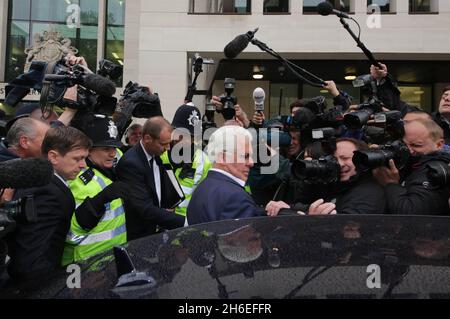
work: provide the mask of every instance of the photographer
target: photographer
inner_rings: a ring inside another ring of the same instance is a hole
[[[419,119],[405,124],[405,135],[403,139],[411,154],[408,164],[404,171],[400,174],[393,159],[389,163],[389,168],[383,167],[374,170],[373,173],[378,182],[385,187],[385,192],[387,200],[387,208],[389,213],[393,214],[416,215],[449,215],[448,198],[448,193],[445,187],[433,186],[427,175],[428,171],[427,164],[434,162],[441,162],[447,165],[450,161],[450,154],[443,150],[444,144],[444,135],[442,129],[434,121]]]
[[[433,118],[438,125],[443,129],[445,141],[447,145],[450,145],[450,85],[444,88],[440,102],[438,112],[433,114]]]
[[[402,115],[404,115],[412,109],[408,104],[401,100],[401,93],[397,86],[397,84],[392,76],[388,73],[388,69],[385,64],[381,64],[381,68],[376,67],[378,66],[371,65],[370,72],[371,77],[375,80],[377,85],[378,91],[378,97],[383,103],[387,109],[392,110],[397,110],[402,112]]]
[[[341,168],[340,181],[337,188],[336,199],[336,209],[339,214],[383,214],[385,209],[385,200],[383,188],[379,186],[370,173],[359,171],[353,162],[354,151],[368,150],[368,146],[364,142],[353,139],[345,138],[337,139],[337,147],[334,155],[337,159]]]
[[[8,132],[6,140],[0,142],[0,162],[20,158],[33,158],[41,156],[41,148],[44,137],[50,127],[44,122],[30,118],[21,118],[14,123]],[[2,194],[0,201],[10,201],[14,195],[14,190],[10,189],[6,189]]]
[[[242,124],[242,127],[247,128],[250,126],[250,122],[247,115],[237,103],[234,107],[235,115],[233,118],[235,120],[239,123]],[[224,106],[222,102],[221,103],[221,98],[216,96],[213,96],[211,101],[215,106],[218,112],[223,112]]]
[[[124,153],[130,149],[137,144],[138,144],[142,137],[142,128],[143,128],[141,124],[136,123],[130,126],[129,126],[125,133],[127,146],[125,145],[121,147],[121,151]]]
[[[8,246],[10,251],[11,261],[8,271],[14,282],[29,284],[45,283],[47,278],[60,266],[64,248],[64,242],[70,226],[70,221],[75,208],[75,202],[68,185],[68,181],[75,179],[81,170],[87,166],[85,161],[92,144],[88,137],[77,129],[70,127],[51,128],[47,133],[42,144],[42,151],[51,163],[54,169],[55,173],[50,184],[44,187],[17,190],[15,199],[23,198],[29,195],[34,196],[34,209],[37,214],[38,222],[32,223],[17,221],[16,231],[8,237]]]
[[[331,207],[326,204],[335,203],[335,209],[338,214],[382,214],[384,211],[384,194],[383,190],[376,182],[368,172],[363,172],[358,170],[353,162],[353,155],[355,151],[364,150],[368,149],[367,145],[363,142],[358,140],[347,138],[341,138],[336,141],[336,148],[334,155],[340,168],[339,173],[341,174],[335,178],[339,180],[335,185],[321,185],[321,187],[316,187],[313,180],[307,183],[303,181],[298,182],[294,202],[301,202],[293,205],[288,205],[285,201],[269,203],[268,209],[282,209],[284,208],[297,209],[304,206],[303,210],[308,210],[308,205],[303,205],[315,201],[317,196],[323,198],[310,205],[309,214],[322,214],[325,212],[330,211]],[[327,154],[322,150],[315,148],[308,148],[306,156],[312,156],[310,159]],[[318,209],[317,204],[323,207],[328,207],[324,209]]]

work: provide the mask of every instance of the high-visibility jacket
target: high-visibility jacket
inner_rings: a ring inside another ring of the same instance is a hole
[[[67,237],[62,263],[65,265],[83,260],[111,249],[115,246],[124,244],[127,240],[125,213],[122,199],[117,199],[109,203],[105,204],[105,214],[95,228],[89,231],[85,230],[78,224],[75,213],[72,218],[70,230]],[[82,204],[87,197],[93,198],[95,196],[113,182],[98,170],[94,168],[87,168],[82,171],[77,178],[69,183],[70,188],[75,199],[76,207]],[[79,178],[90,169],[95,175],[89,180]]]
[[[193,193],[198,185],[206,178],[209,171],[212,167],[212,165],[208,157],[202,150],[198,149],[195,153],[192,163],[176,169],[175,171],[175,175],[185,195],[185,199],[180,205],[176,207],[175,212],[180,215],[186,216],[187,208],[191,199]],[[167,152],[160,156],[163,164],[170,164],[168,152]]]

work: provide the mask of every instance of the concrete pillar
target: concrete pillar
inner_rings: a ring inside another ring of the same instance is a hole
[[[104,57],[105,53],[104,49],[105,47],[106,31],[106,16],[107,12],[106,0],[99,0],[98,28],[97,47],[97,66]]]
[[[126,1],[125,20],[124,66],[124,86],[130,81],[137,81],[140,73],[140,61],[139,57],[140,47],[140,20],[141,0]]]
[[[6,70],[5,71],[6,59],[7,36],[8,22],[8,0],[0,0],[0,82],[4,82]]]

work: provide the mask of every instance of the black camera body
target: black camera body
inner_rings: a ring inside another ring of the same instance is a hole
[[[237,97],[232,95],[235,89],[235,86],[236,82],[234,78],[226,78],[224,82],[225,94],[220,97],[220,100],[223,105],[223,109],[219,112],[223,115],[225,120],[229,120],[233,119],[236,115],[235,106],[237,103]]]
[[[318,185],[324,185],[329,187],[338,183],[340,179],[341,168],[338,162],[334,156],[328,155],[329,156],[322,157],[317,160],[297,160],[293,163],[292,168],[292,173],[295,178],[303,181],[307,184]]]
[[[373,123],[366,126],[364,130],[365,137],[367,142],[371,144],[383,145],[394,141],[403,139],[405,132],[404,127],[404,123],[402,119],[402,113],[399,111],[389,111],[375,114]]]
[[[99,62],[99,67],[97,73],[98,74],[104,77],[106,77],[114,81],[118,80],[123,74],[123,67],[105,59],[104,59]]]
[[[115,123],[119,131],[119,136],[123,136],[127,128],[132,121],[132,117],[142,118],[146,118],[146,119],[159,116],[163,116],[160,100],[158,94],[153,94],[148,87],[141,86],[137,83],[130,81],[126,86],[120,100],[115,109],[113,117]]]
[[[389,168],[389,161],[394,160],[397,168],[401,170],[407,166],[410,156],[410,152],[407,146],[403,142],[399,141],[396,141],[390,144],[383,145],[376,149],[365,151],[354,151],[353,162],[359,171],[365,171],[375,169],[384,166]]]
[[[37,213],[34,208],[34,199],[32,195],[23,198],[15,201],[6,202],[0,205],[0,238],[4,237],[8,233],[12,232],[15,226],[15,222],[18,221],[26,223],[32,223],[37,222]]]
[[[41,107],[45,109],[56,105],[60,107],[67,107],[81,111],[109,116],[113,115],[117,103],[117,99],[113,97],[116,91],[114,83],[103,76],[92,73],[84,66],[77,64],[72,66],[68,66],[64,58],[55,64],[52,71],[51,65],[47,66],[41,94]],[[68,88],[75,86],[78,85],[77,94],[77,101],[65,100],[64,96]],[[101,72],[108,74],[107,67],[111,71],[112,65],[104,62]]]
[[[359,105],[356,111],[345,115],[344,118],[344,123],[348,128],[353,129],[360,129],[367,124],[371,116],[377,113],[382,113],[383,103],[376,98],[371,98],[369,101]]]
[[[215,116],[216,108],[214,104],[212,103],[207,103],[205,109],[205,114],[203,115],[202,122],[202,128],[203,132],[211,128],[217,128],[217,126],[215,122]]]

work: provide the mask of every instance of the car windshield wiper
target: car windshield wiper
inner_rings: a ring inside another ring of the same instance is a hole
[[[392,298],[392,294],[394,289],[396,288],[402,283],[409,273],[409,267],[407,267],[406,272],[405,270],[397,280],[393,281],[389,284],[389,286],[386,291],[381,298],[381,299],[385,299]]]
[[[321,266],[312,268],[305,276],[301,284],[294,289],[288,294],[282,299],[291,299],[295,297],[300,290],[310,282],[318,277],[327,271],[335,266],[334,264],[332,265],[323,267]]]

